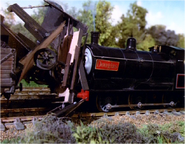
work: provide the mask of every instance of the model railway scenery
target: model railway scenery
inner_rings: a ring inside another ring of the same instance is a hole
[[[11,13],[13,13],[22,20],[27,31],[34,36],[35,41],[31,40],[21,33],[14,33],[5,23],[7,19],[1,14],[1,61],[0,65],[1,69],[1,130],[2,134],[1,141],[5,140],[11,134],[5,131],[13,128],[20,136],[25,129],[36,131],[38,133],[27,139],[20,139],[20,143],[24,142],[33,143],[38,142],[42,143],[46,142],[51,143],[73,143],[77,142],[90,143],[161,143],[180,143],[184,142],[185,135],[183,122],[178,122],[184,120],[184,115],[185,63],[185,49],[177,46],[170,45],[155,45],[148,47],[148,51],[141,51],[137,46],[139,39],[134,38],[134,35],[127,38],[124,48],[105,46],[99,43],[101,32],[97,31],[88,32],[88,26],[68,13],[58,4],[48,0],[44,0],[46,9],[43,22],[40,24],[36,21],[17,3],[11,5],[6,9]],[[169,127],[168,121],[173,121],[173,126],[176,126],[172,132],[167,131]],[[147,124],[151,124],[138,132],[138,127],[141,127],[141,123]],[[155,125],[151,122],[160,120],[163,127]],[[44,134],[42,130],[51,131],[51,135]],[[25,84],[34,83],[34,86],[29,87]],[[174,130],[181,129],[182,134]],[[13,136],[6,142],[12,142]],[[46,138],[44,142],[42,135]],[[37,137],[37,141],[33,140]]]

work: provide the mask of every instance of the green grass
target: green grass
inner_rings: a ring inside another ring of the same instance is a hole
[[[24,143],[26,142],[20,139],[22,138],[18,137],[17,138],[7,139],[1,142],[1,144],[8,144],[12,143],[16,144],[20,143]]]
[[[103,122],[102,120],[97,123],[98,125],[94,126],[90,124],[85,126],[83,123],[77,125],[69,121],[65,121],[61,118],[58,118],[54,115],[48,115],[43,118],[43,120],[35,124],[35,125],[32,129],[28,129],[25,131],[25,135],[11,140],[5,140],[1,143],[60,143],[94,143],[142,143],[184,143],[185,136],[184,125],[185,127],[185,122],[183,121],[172,122],[168,124],[162,125],[153,124],[145,125],[139,129],[134,125],[130,123],[119,123],[117,124],[111,123],[111,119],[107,119]]]
[[[24,88],[25,87],[47,87],[47,85],[40,85],[34,82],[35,81],[30,81],[30,83],[26,82],[23,78],[23,80],[21,80],[21,82]]]

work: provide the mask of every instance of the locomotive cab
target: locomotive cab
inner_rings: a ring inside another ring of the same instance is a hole
[[[149,48],[152,53],[155,53],[162,56],[165,59],[169,61],[173,62],[174,71],[174,75],[170,76],[174,78],[173,83],[174,86],[173,89],[179,90],[181,89],[182,91],[185,87],[185,80],[184,82],[185,78],[184,69],[185,64],[184,59],[185,61],[184,56],[184,49],[178,47],[170,46],[157,46]]]

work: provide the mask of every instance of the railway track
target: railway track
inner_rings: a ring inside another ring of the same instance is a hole
[[[81,113],[75,114],[73,115],[74,119],[76,117],[101,117],[106,115],[107,116],[123,115],[129,115],[127,116],[142,114],[148,115],[153,114],[171,114],[179,116],[185,114],[184,112],[184,108],[177,108],[173,109],[169,108],[171,109],[162,109],[146,110],[137,110],[125,111],[111,112],[105,113],[101,112],[95,113]]]
[[[17,130],[22,130],[26,127],[24,125],[28,123],[33,123],[43,118],[47,112],[48,112],[54,108],[60,106],[63,99],[59,97],[54,93],[50,93],[50,89],[48,88],[34,87],[25,88],[21,91],[17,90],[16,91],[10,98],[7,102],[7,99],[3,97],[0,98],[1,102],[1,122],[0,129],[4,131],[8,125],[14,125]],[[139,111],[133,110],[128,111],[110,112],[106,113],[102,112],[89,113],[85,112],[78,112],[74,114],[71,118],[71,119],[75,121],[78,120],[94,120],[104,116],[113,116],[117,115],[121,116],[124,115],[128,116],[133,119],[138,115],[147,115],[154,114],[171,115],[180,116],[185,114],[184,109],[185,108],[174,108],[176,109],[168,108],[170,109],[166,109],[140,110]]]
[[[63,98],[58,97],[55,93],[51,93],[49,88],[43,87],[27,87],[22,90],[23,91],[16,90],[16,92],[11,96],[9,100],[2,96],[0,99],[1,103],[1,109],[0,114],[1,112],[1,117],[6,117],[21,116],[38,115],[45,114],[50,110],[59,105]]]
[[[80,120],[87,121],[91,121],[101,118],[99,117],[103,117],[122,116],[127,116],[134,120],[139,115],[143,115],[147,116],[152,115],[165,115],[178,116],[176,117],[185,115],[185,111],[184,108],[176,108],[174,109],[163,109],[147,110],[143,110],[137,111],[139,110],[125,111],[113,112],[105,113],[101,112],[95,113],[78,113],[74,114],[71,118],[72,121],[76,121]],[[45,115],[39,115],[35,116],[28,116],[10,117],[2,117],[1,120],[0,127],[1,131],[5,131],[9,125],[14,125],[17,130],[21,130],[25,129],[25,124],[32,123],[33,125],[41,120]]]

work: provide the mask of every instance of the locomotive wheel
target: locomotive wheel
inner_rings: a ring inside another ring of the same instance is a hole
[[[110,96],[97,96],[96,99],[96,105],[98,110],[104,112],[108,112],[112,110],[108,108],[108,105],[111,104],[112,106],[113,102],[112,97]]]
[[[130,109],[139,109],[137,108],[141,109],[143,108],[142,105],[144,103],[145,103],[146,96],[139,95],[135,96],[133,95],[129,95],[128,98],[128,104],[129,106],[130,104],[129,108],[130,106]],[[131,106],[131,103],[132,104],[136,104],[139,106]]]
[[[163,105],[163,107],[168,107],[168,108],[176,106],[174,105],[172,104],[175,103],[177,102],[173,96],[172,95],[166,96],[168,95],[163,95],[162,98],[162,103],[170,103],[173,105],[167,105],[169,106]]]
[[[37,67],[43,70],[49,70],[53,68],[56,63],[56,57],[57,57],[55,53],[55,52],[48,48],[43,48],[45,49],[41,49],[36,52],[34,56],[35,63]]]

